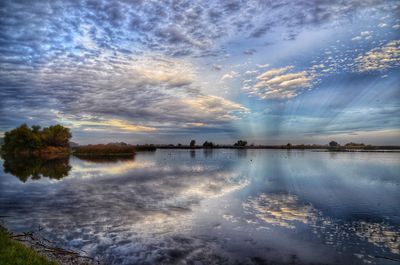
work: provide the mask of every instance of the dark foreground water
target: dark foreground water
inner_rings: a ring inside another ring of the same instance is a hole
[[[0,175],[0,214],[7,227],[13,231],[37,230],[40,225],[42,235],[54,241],[60,246],[82,251],[109,264],[400,264],[387,258],[400,259],[400,153],[338,153],[274,150],[158,150],[154,153],[140,153],[129,159],[81,159],[75,158],[46,160],[32,159],[19,160],[10,158],[1,160]]]

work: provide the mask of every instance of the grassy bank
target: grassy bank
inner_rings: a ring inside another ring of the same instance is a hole
[[[79,146],[72,149],[72,153],[77,156],[104,156],[102,157],[110,156],[114,156],[133,155],[137,152],[146,151],[154,151],[156,150],[155,146],[151,145],[131,145],[122,143],[120,144],[101,144],[91,145]]]
[[[0,227],[0,263],[3,265],[56,265],[56,263],[48,261],[47,259],[39,255],[39,254],[20,243],[10,238],[8,234],[4,229]]]
[[[105,144],[95,144],[97,145],[92,145],[80,146],[76,148],[74,148],[73,153],[74,155],[79,156],[111,156],[118,155],[116,156],[127,155],[131,155],[135,154],[135,149],[133,146],[129,145],[106,144]]]

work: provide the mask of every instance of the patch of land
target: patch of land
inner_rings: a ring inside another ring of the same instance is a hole
[[[35,251],[27,247],[23,244],[11,238],[11,236],[4,228],[0,228],[0,258],[1,264],[6,265],[20,265],[24,264],[39,265],[56,265],[57,263],[50,261],[46,258],[44,256],[40,255]]]
[[[0,226],[0,260],[2,265],[55,265],[59,264],[68,265],[90,265],[99,264],[99,262],[89,257],[80,255],[79,253],[57,247],[54,243],[42,237],[38,234],[34,232],[18,233],[18,234],[7,231],[4,227]]]

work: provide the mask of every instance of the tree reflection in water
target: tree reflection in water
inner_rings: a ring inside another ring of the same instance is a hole
[[[52,179],[59,180],[65,177],[67,177],[72,167],[70,166],[69,159],[69,155],[61,154],[57,154],[37,156],[25,156],[10,154],[4,154],[2,157],[4,161],[3,167],[5,172],[14,175],[21,181],[25,183],[30,178],[33,180],[38,180],[45,177]],[[134,160],[134,156],[76,156],[81,160],[89,162],[93,162],[98,164],[107,163],[114,163]]]
[[[23,156],[13,155],[7,154],[9,155],[3,155],[2,157],[4,161],[3,167],[5,172],[13,175],[17,177],[20,181],[25,182],[30,178],[33,180],[37,180],[46,177],[52,179],[59,180],[67,176],[71,168],[69,161],[69,156],[63,155],[58,155],[34,156]]]
[[[98,163],[112,163],[128,161],[133,161],[134,159],[134,155],[116,155],[106,156],[102,156],[94,155],[96,156],[84,155],[75,155],[74,153],[74,156],[84,161]]]

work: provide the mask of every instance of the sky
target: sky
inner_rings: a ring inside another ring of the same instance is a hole
[[[229,145],[240,138],[254,144],[325,144],[333,139],[342,144],[352,141],[386,145],[400,144],[400,2],[373,0],[249,0],[199,1],[83,0],[2,0],[0,4],[0,135],[22,123],[46,126],[59,123],[70,128],[73,135],[72,141],[82,144],[111,142],[188,144],[191,139],[196,139],[198,143],[207,140]]]

